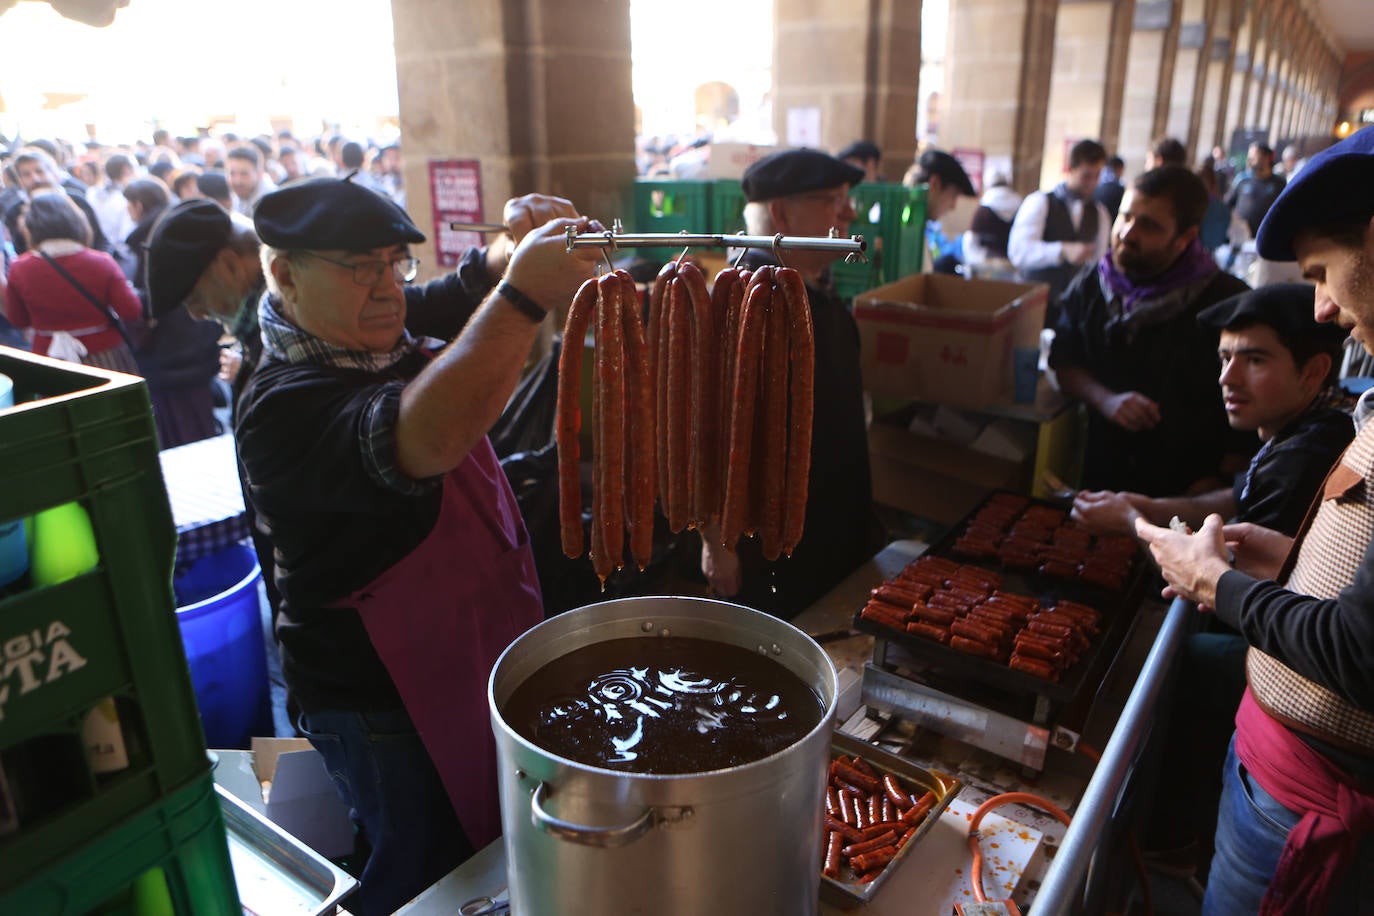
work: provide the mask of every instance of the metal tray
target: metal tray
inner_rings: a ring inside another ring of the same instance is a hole
[[[831,741],[832,756],[860,756],[881,773],[889,773],[906,783],[917,785],[936,793],[936,802],[913,836],[874,880],[865,884],[836,880],[821,874],[820,896],[823,901],[843,909],[850,909],[869,903],[894,871],[912,856],[921,839],[931,830],[940,816],[963,787],[963,783],[958,779],[938,771],[928,770],[896,755],[836,730]]]
[[[1034,694],[1059,702],[1069,702],[1078,695],[1088,678],[1097,670],[1105,652],[1114,652],[1140,603],[1151,569],[1142,552],[1138,550],[1122,591],[1115,592],[1086,583],[1018,572],[989,559],[969,559],[951,552],[954,542],[988,500],[984,501],[927,550],[926,556],[935,556],[1000,574],[1006,591],[1033,596],[1046,605],[1060,598],[1087,604],[1101,613],[1101,631],[1074,665],[1060,673],[1060,680],[1052,682],[1008,667],[1002,663],[967,654],[924,638],[896,631],[860,617],[862,608],[855,609],[853,628],[896,643],[918,660],[930,665],[934,674],[952,679],[968,679],[1015,694]],[[1057,503],[1031,499],[1030,504],[1062,507]]]
[[[229,851],[236,884],[244,912],[288,916],[322,916],[336,912],[340,901],[357,886],[357,881],[271,821],[252,809],[223,787],[215,785],[227,833]]]

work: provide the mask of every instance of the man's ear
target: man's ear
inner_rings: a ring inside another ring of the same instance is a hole
[[[775,232],[786,235],[790,226],[786,201],[782,198],[775,198],[766,202],[766,206]]]
[[[1299,374],[1304,387],[1310,386],[1314,394],[1322,389],[1333,365],[1333,357],[1328,353],[1320,352],[1312,355],[1300,369]]]
[[[292,264],[286,257],[279,255],[272,259],[270,266],[270,272],[277,287],[280,291],[283,304],[288,308],[294,303],[296,296],[296,291]]]

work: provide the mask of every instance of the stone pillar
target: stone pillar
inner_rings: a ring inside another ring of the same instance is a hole
[[[1103,121],[1103,104],[1107,77],[1110,46],[1102,37],[1110,33],[1113,8],[1111,3],[1098,0],[1063,0],[1058,13],[1049,102],[1045,125],[1045,137],[1040,187],[1049,187],[1060,181],[1066,166],[1066,142],[1086,138],[1097,138]]]
[[[1137,0],[1126,81],[1118,153],[1126,160],[1128,173],[1143,169],[1145,154],[1153,140],[1164,132],[1171,98],[1172,81],[1181,15],[1182,0]]]
[[[1196,154],[1198,158],[1209,153],[1214,146],[1224,146],[1228,133],[1226,129],[1240,25],[1241,13],[1240,0],[1222,0],[1217,6],[1217,17],[1207,69],[1207,76],[1200,118]]]
[[[774,125],[781,144],[787,144],[788,111],[812,108],[820,110],[820,147],[833,152],[857,139],[872,139],[883,151],[884,178],[898,181],[914,155],[920,57],[920,4],[885,0],[778,0],[775,5],[774,62]],[[948,142],[964,145],[956,135]]]
[[[483,219],[498,222],[507,198],[535,191],[569,197],[583,212],[605,220],[628,215],[635,172],[629,0],[607,0],[594,4],[571,4],[556,0],[474,0],[461,4],[421,0],[392,0],[408,210],[431,241],[418,248],[427,275],[437,275],[432,207],[427,164],[430,160],[467,159],[479,161]]]
[[[1101,141],[1111,152],[1119,147],[1121,121],[1126,77],[1129,61],[1136,0],[1114,0],[1109,27],[1107,70],[1103,90],[1102,117],[1100,133]]]
[[[1045,141],[1045,120],[1048,106],[1058,0],[950,0],[946,103],[943,107],[941,133],[947,144],[982,149],[991,160],[1010,158],[1012,164],[1011,185],[1023,194],[1038,189]]]
[[[1210,50],[1215,0],[1184,0],[1176,52],[1169,109],[1166,115],[1165,133],[1183,142],[1188,152],[1188,162],[1193,160],[1197,133],[1195,125],[1200,114],[1202,92],[1206,77],[1206,66]]]
[[[1241,12],[1242,25],[1238,34],[1236,49],[1231,70],[1231,90],[1226,108],[1227,114],[1221,142],[1229,154],[1230,137],[1234,128],[1242,127],[1246,124],[1248,107],[1252,89],[1252,71],[1257,42],[1258,25],[1254,5]]]

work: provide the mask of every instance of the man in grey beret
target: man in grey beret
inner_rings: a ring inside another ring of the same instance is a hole
[[[503,409],[547,311],[568,300],[593,270],[595,249],[566,250],[565,229],[590,226],[566,200],[530,195],[507,203],[503,219],[516,243],[471,253],[458,272],[407,292],[418,267],[409,247],[426,238],[397,204],[346,179],[323,178],[294,183],[261,198],[253,214],[269,289],[259,308],[263,356],[237,403],[236,444],[258,526],[271,543],[281,597],[277,632],[288,689],[301,712],[298,722],[320,753],[372,850],[348,910],[359,914],[390,913],[500,834],[494,743],[485,697],[488,673],[505,647],[544,615],[532,553],[517,503],[486,435]],[[464,329],[448,347],[406,330],[410,303],[438,297],[467,303]],[[478,272],[500,280],[492,291],[474,295]]]

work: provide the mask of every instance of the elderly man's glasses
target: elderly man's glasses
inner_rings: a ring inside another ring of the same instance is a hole
[[[330,258],[312,251],[305,251],[300,253],[351,270],[354,282],[361,286],[371,288],[380,284],[389,269],[395,282],[408,283],[414,280],[418,273],[419,259],[407,256],[390,261],[370,260],[353,263]]]

